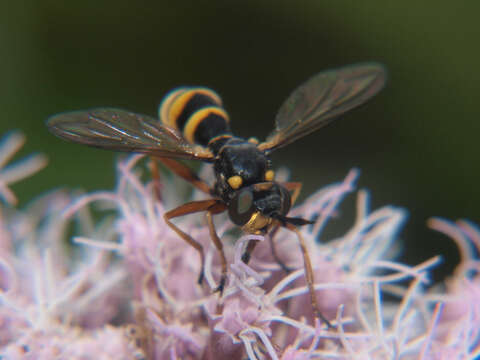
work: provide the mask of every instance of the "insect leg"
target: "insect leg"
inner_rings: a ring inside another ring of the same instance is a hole
[[[293,191],[293,194],[291,196],[291,205],[293,206],[299,195],[301,191],[302,185],[302,183],[300,182],[287,182],[282,184],[287,190],[292,191]]]
[[[277,233],[279,229],[279,226],[277,225],[271,231],[268,236],[272,255],[274,259],[281,268],[287,274],[291,272],[291,269],[282,261],[278,255],[278,253],[276,250],[275,241],[274,243],[274,238]]]
[[[280,226],[276,226],[270,233],[268,237],[269,239],[271,249],[273,258],[286,273],[288,273],[292,270],[286,266],[279,257],[275,247],[273,239],[277,232]],[[248,264],[249,260],[250,260],[251,254],[258,243],[258,241],[250,241],[247,246],[246,250],[245,251],[242,255],[242,261],[246,264]]]
[[[159,201],[163,200],[162,199],[161,192],[162,185],[161,184],[160,174],[159,170],[158,165],[154,158],[150,158],[148,164],[150,171],[152,175],[153,183],[153,190],[155,198]]]
[[[324,322],[327,324],[328,328],[332,328],[333,327],[330,322],[326,319],[319,309],[314,287],[314,275],[312,266],[309,254],[304,240],[300,232],[295,226],[291,224],[287,224],[286,227],[290,230],[296,233],[298,238],[302,253],[304,262],[304,268],[306,281],[309,291],[312,306],[314,314]]]
[[[203,246],[189,235],[183,231],[181,229],[171,222],[171,219],[182,216],[198,212],[206,211],[219,203],[219,200],[211,199],[210,200],[196,201],[187,203],[165,213],[164,218],[168,226],[180,236],[180,237],[197,250],[200,256],[201,264],[201,269],[198,280],[199,285],[203,281],[204,271],[204,257]]]
[[[270,233],[269,239],[272,255],[274,259],[277,263],[282,269],[284,271],[288,274],[291,270],[280,258],[276,249],[274,238],[277,232],[278,232],[279,226],[275,226]],[[291,206],[295,203],[300,193],[302,186],[302,182],[287,182],[282,184],[286,189],[293,192],[291,199]]]
[[[244,253],[242,255],[242,261],[247,265],[250,260],[251,254],[258,243],[260,241],[255,240],[251,240],[247,245],[247,246]]]
[[[210,235],[220,255],[221,265],[221,269],[222,271],[219,285],[217,287],[213,292],[219,292],[221,296],[226,282],[227,272],[227,264],[224,251],[223,250],[223,245],[221,241],[216,232],[215,227],[213,221],[212,212],[207,211],[206,216],[209,229]]]
[[[211,187],[205,182],[201,179],[188,167],[182,163],[170,158],[162,157],[154,157],[161,162],[174,173],[205,193],[211,195]]]

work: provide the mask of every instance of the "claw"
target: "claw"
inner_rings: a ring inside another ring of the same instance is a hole
[[[326,319],[322,313],[318,310],[316,312],[317,317],[323,321],[327,326],[328,330],[332,330],[334,327],[330,322],[330,321]]]
[[[222,275],[219,285],[214,289],[214,293],[215,293],[219,292],[220,296],[222,296],[226,281],[226,277]]]
[[[197,282],[200,286],[202,283],[204,278],[204,274],[203,271],[201,271],[198,278]]]
[[[250,260],[250,253],[246,252],[245,251],[242,255],[241,260],[247,265]]]

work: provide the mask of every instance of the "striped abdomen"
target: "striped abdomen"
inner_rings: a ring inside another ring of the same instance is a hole
[[[187,141],[205,146],[207,146],[211,139],[224,134],[230,134],[229,119],[228,115],[222,107],[222,103],[220,97],[210,89],[204,88],[182,87],[174,90],[165,97],[160,106],[159,113],[161,121],[166,125],[178,129]]]

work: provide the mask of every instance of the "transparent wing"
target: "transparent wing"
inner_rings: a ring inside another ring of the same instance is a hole
[[[146,153],[155,156],[202,160],[207,162],[214,157],[209,150],[203,147],[189,143],[174,129],[161,125],[158,119],[117,109],[102,108],[85,111],[62,113],[47,119],[47,126],[51,132],[61,138],[85,145],[118,151]]]
[[[260,144],[257,148],[268,152],[286,145],[326,125],[336,117],[360,105],[376,94],[383,88],[386,78],[386,72],[382,65],[374,63],[364,63],[319,73],[307,81],[294,91],[281,106],[275,120],[275,129],[267,138],[265,142]]]

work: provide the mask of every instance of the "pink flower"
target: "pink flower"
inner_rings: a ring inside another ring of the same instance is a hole
[[[478,358],[480,351],[480,280],[479,272],[480,264],[478,257],[480,249],[480,228],[471,222],[460,220],[455,223],[437,218],[432,218],[429,222],[430,227],[449,236],[456,242],[460,252],[461,260],[452,277],[445,283],[446,291],[441,293],[437,292],[427,295],[426,299],[430,302],[441,303],[443,307],[431,336],[431,352],[434,357],[440,357],[444,354],[459,358]]]
[[[9,204],[15,205],[17,200],[13,192],[9,189],[8,185],[12,184],[33,174],[46,166],[47,162],[46,158],[42,155],[33,155],[23,159],[22,161],[15,163],[15,165],[5,166],[7,163],[22,146],[25,141],[25,137],[20,132],[12,132],[0,141],[0,199],[3,200]]]
[[[103,358],[130,359],[268,359],[299,360],[315,358],[359,359],[410,358],[473,358],[479,354],[479,318],[478,261],[473,254],[480,250],[480,231],[467,221],[454,224],[436,219],[431,221],[431,226],[452,236],[461,250],[463,260],[445,290],[430,290],[430,270],[438,261],[438,256],[414,267],[393,262],[396,236],[405,221],[406,211],[390,206],[369,210],[367,192],[357,191],[357,215],[351,227],[335,239],[324,239],[323,230],[332,217],[343,216],[339,207],[343,198],[354,191],[358,172],[354,169],[340,182],[323,188],[291,211],[293,215],[315,220],[314,224],[301,227],[301,234],[307,245],[314,269],[316,293],[321,313],[335,326],[331,328],[313,316],[299,243],[295,233],[282,229],[272,238],[253,235],[241,236],[225,215],[215,216],[217,231],[224,245],[228,266],[228,279],[222,296],[213,292],[221,276],[221,264],[203,217],[195,215],[175,219],[175,223],[203,245],[205,253],[205,280],[200,286],[197,281],[201,265],[198,253],[166,225],[162,214],[190,198],[200,199],[202,194],[185,195],[185,186],[168,174],[162,174],[162,202],[154,194],[154,183],[141,181],[143,156],[134,155],[118,162],[118,182],[114,190],[81,195],[58,191],[42,196],[24,209],[0,207],[0,355],[8,359],[92,359]],[[240,259],[249,241],[259,241],[248,265]],[[13,204],[14,197],[1,182],[7,183],[0,170],[0,193]],[[27,175],[40,167],[37,159],[20,172]],[[72,221],[77,229],[72,244],[66,246]],[[92,205],[102,218],[95,222],[89,210]],[[7,153],[11,154],[18,143],[9,139]],[[292,271],[286,274],[278,259]],[[272,255],[272,241],[279,259]]]

